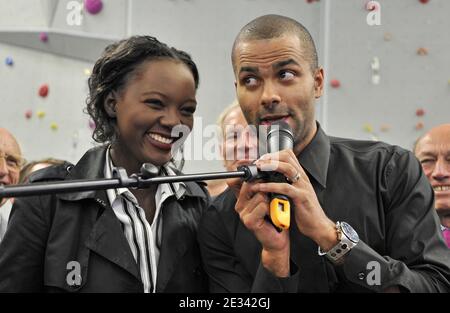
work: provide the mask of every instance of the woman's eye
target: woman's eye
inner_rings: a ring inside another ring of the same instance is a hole
[[[158,107],[162,107],[164,106],[161,100],[155,99],[148,99],[150,100],[145,100],[145,103],[151,105],[149,106]]]
[[[280,72],[280,78],[283,80],[292,80],[295,76],[295,74],[290,71],[284,71]]]
[[[185,107],[187,108],[183,108],[182,111],[184,114],[189,115],[193,115],[195,113],[196,109],[196,107]]]

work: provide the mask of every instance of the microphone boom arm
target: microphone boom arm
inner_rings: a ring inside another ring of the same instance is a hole
[[[191,174],[175,175],[159,177],[143,178],[142,175],[134,174],[128,176],[124,168],[113,168],[113,178],[107,179],[72,180],[44,183],[35,183],[23,185],[12,185],[6,186],[0,185],[0,199],[3,198],[28,196],[48,194],[65,193],[93,190],[101,190],[121,188],[134,188],[141,189],[146,188],[154,184],[170,183],[175,182],[198,181],[237,178],[242,178],[246,181],[250,181],[263,175],[255,165],[240,166],[237,171],[207,173]]]

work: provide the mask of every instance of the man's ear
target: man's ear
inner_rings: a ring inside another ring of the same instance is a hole
[[[117,94],[114,92],[110,92],[106,98],[105,99],[104,104],[104,108],[109,117],[114,118],[116,118],[117,114],[116,112],[117,98]]]
[[[324,80],[324,71],[322,67],[319,67],[315,72],[314,77],[315,97],[316,99],[320,98],[323,94]]]

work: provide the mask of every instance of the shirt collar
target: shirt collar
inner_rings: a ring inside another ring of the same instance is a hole
[[[183,196],[186,190],[186,185],[182,182],[175,182],[177,183],[162,184],[158,185],[156,193],[156,203],[159,203],[161,199],[166,199],[174,194],[179,200]],[[137,201],[133,194],[130,192],[128,188],[119,188],[115,189],[108,189],[107,194],[111,204],[113,203],[116,198],[120,195],[127,197],[131,201],[137,204]],[[110,145],[106,150],[106,159],[105,166],[104,170],[105,178],[112,178],[112,170],[114,165],[110,156]],[[169,165],[169,162],[162,166],[160,172],[162,176],[175,175],[177,174],[174,171]]]
[[[330,156],[330,140],[329,138],[322,129],[319,123],[317,121],[317,130],[311,142],[303,149],[298,157],[300,163],[307,173],[313,177],[322,187],[326,188],[326,182],[329,162]]]
[[[9,214],[11,210],[13,203],[11,199],[7,199],[1,206],[0,204],[0,215],[7,216],[9,216]]]
[[[169,189],[168,192],[174,194],[179,199],[183,196],[186,190],[186,186],[184,182],[176,182],[172,183],[159,185]],[[170,176],[177,175],[170,165],[168,164],[170,163],[166,163],[163,167],[161,171],[163,173],[162,175],[166,176]]]

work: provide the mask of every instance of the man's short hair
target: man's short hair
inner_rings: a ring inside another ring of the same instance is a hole
[[[318,57],[314,41],[308,30],[300,23],[293,19],[283,16],[271,14],[262,16],[255,19],[250,22],[243,27],[235,39],[232,50],[232,61],[234,71],[235,69],[235,51],[237,46],[240,42],[247,41],[269,39],[278,38],[287,34],[293,34],[298,36],[303,48],[302,52],[310,65],[311,71],[318,69]]]

